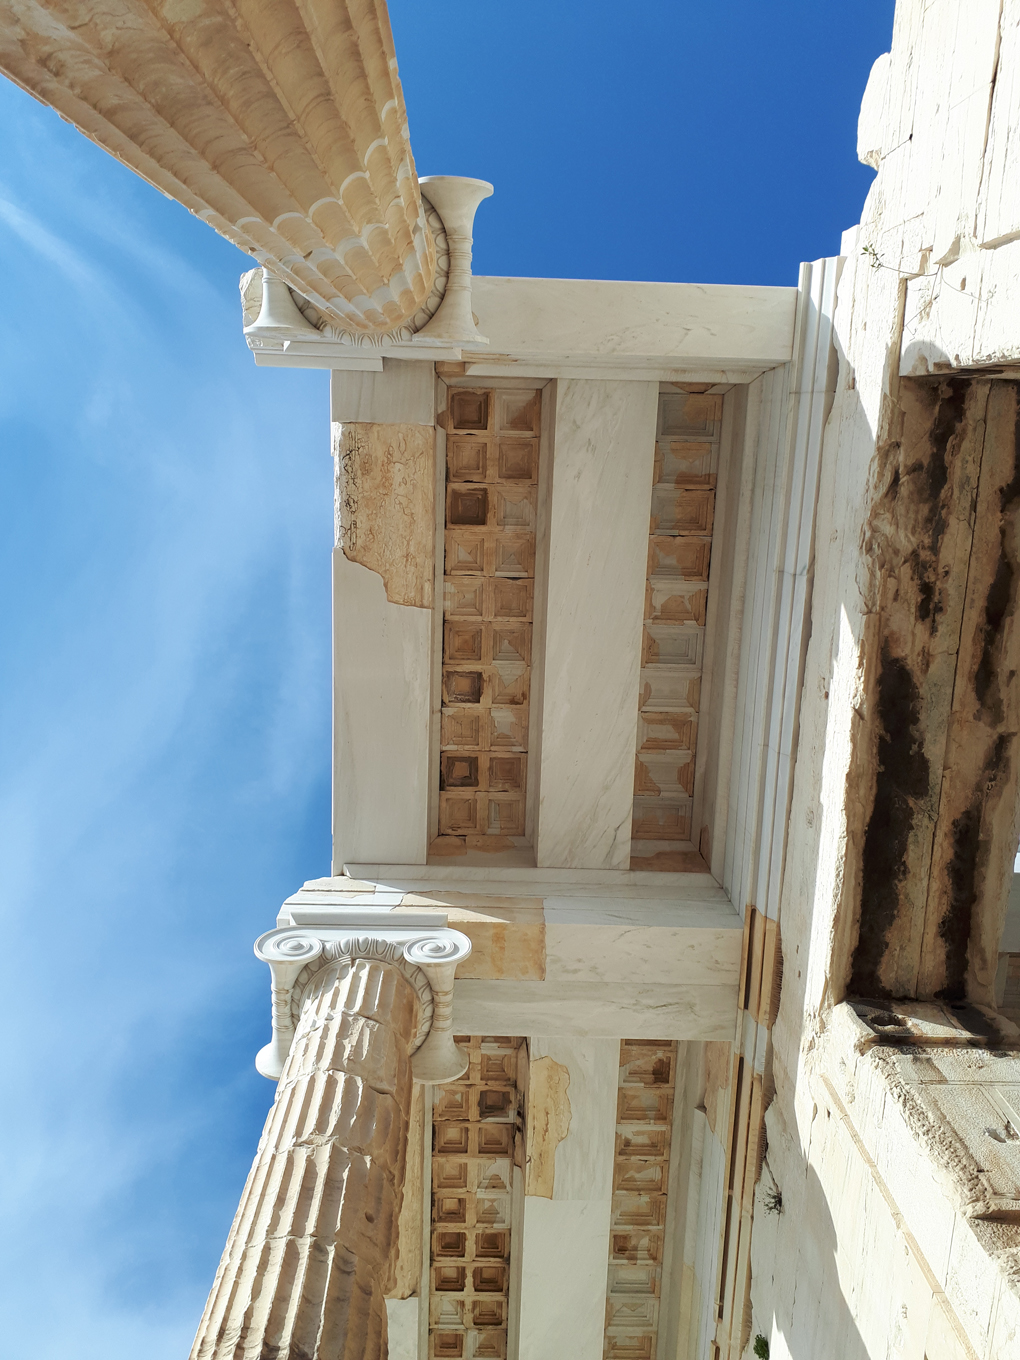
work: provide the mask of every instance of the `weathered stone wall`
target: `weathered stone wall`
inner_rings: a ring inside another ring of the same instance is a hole
[[[1020,1227],[1005,1221],[982,1233],[933,1231],[941,1172],[931,1148],[889,1135],[884,1169],[866,1152],[852,1104],[837,1099],[848,1055],[826,1039],[834,1005],[851,991],[889,997],[943,997],[957,1005],[990,1000],[1008,871],[1017,836],[1017,640],[1016,427],[1020,334],[1012,298],[1020,272],[1016,182],[1003,129],[1020,124],[1019,0],[900,0],[891,53],[876,63],[862,110],[860,152],[878,171],[858,227],[845,234],[836,318],[839,377],[824,442],[815,535],[814,586],[782,897],[783,993],[769,1054],[776,1094],[766,1117],[768,1176],[759,1181],[753,1234],[750,1347],[759,1333],[769,1341],[772,1360],[867,1356],[1007,1358],[1020,1352],[1016,1318]],[[921,1187],[908,1204],[896,1188],[898,1166]],[[781,1210],[766,1211],[765,1197],[780,1191]],[[997,225],[987,229],[993,198]]]
[[[866,712],[847,777],[858,816],[868,806],[858,795],[871,784],[875,791],[862,825],[849,821],[848,858],[860,863],[858,936],[848,985],[851,995],[993,1001],[995,974],[1017,836],[1020,638],[1014,625],[1018,579],[1017,515],[1020,510],[1020,384],[1008,380],[959,377],[900,383],[888,441],[879,446],[874,469],[875,492],[864,542],[870,612],[865,631]]]

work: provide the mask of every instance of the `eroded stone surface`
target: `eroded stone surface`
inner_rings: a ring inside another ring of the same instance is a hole
[[[859,789],[871,774],[876,791],[861,844],[860,927],[850,983],[852,994],[991,1000],[1012,857],[1016,843],[1020,635],[1014,624],[1018,584],[1017,516],[1020,505],[1017,383],[956,377],[940,381],[901,384],[897,436],[880,453],[875,476],[881,490],[873,506],[866,549],[871,561],[874,610],[868,625],[871,718],[858,739],[857,759],[847,778]]]
[[[425,1144],[425,1086],[415,1082],[408,1124],[406,1171],[393,1259],[393,1283],[387,1291],[387,1298],[406,1300],[419,1293],[423,1267],[423,1179]]]
[[[419,424],[348,423],[334,426],[336,544],[350,561],[359,563],[381,575],[389,602],[431,609],[434,592],[435,535],[434,520],[434,483],[435,429]]]
[[[571,1108],[568,1091],[571,1076],[567,1067],[550,1057],[539,1057],[531,1062],[529,1070],[526,1170],[525,1194],[551,1199],[554,1193],[556,1148],[569,1134],[571,1120]]]

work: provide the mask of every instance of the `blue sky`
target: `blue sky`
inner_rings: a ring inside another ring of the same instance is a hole
[[[241,338],[236,282],[246,258],[10,84],[0,81],[0,252],[5,263],[0,394],[0,473],[6,517],[0,576],[4,645],[0,660],[0,855],[9,1025],[3,1165],[4,1360],[169,1360],[186,1355],[273,1089],[251,1066],[268,1032],[268,980],[250,950],[285,895],[329,866],[329,564],[332,505],[326,374],[255,369]],[[647,3],[622,14],[616,5],[393,2],[391,11],[419,172],[483,176],[497,187],[477,215],[477,273],[793,284],[798,262],[836,251],[841,230],[855,222],[872,175],[854,160],[857,108],[871,62],[890,42],[892,3]]]

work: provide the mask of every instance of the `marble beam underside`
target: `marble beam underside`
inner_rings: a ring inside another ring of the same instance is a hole
[[[379,373],[430,359],[439,362],[443,378],[541,380],[557,377],[580,380],[750,383],[767,370],[789,362],[793,352],[797,288],[659,283],[622,284],[598,280],[561,280],[472,277],[472,299],[479,326],[490,341],[483,351],[462,343],[445,352],[424,353],[417,335],[405,340],[382,338],[371,349],[347,347],[323,334],[296,339],[285,350],[257,349],[255,363],[273,366],[316,367]],[[399,419],[384,413],[349,417],[356,419]]]
[[[600,1037],[546,1037],[531,1038],[526,1130],[528,1140],[523,1222],[520,1355],[535,1360],[602,1360],[613,1197],[613,1180],[620,1044],[617,1039]]]
[[[535,852],[538,865],[609,870],[626,868],[630,862],[634,772],[634,745],[646,574],[649,491],[652,484],[658,384],[563,379],[557,382],[547,578],[547,623],[543,663],[542,733]]]
[[[456,1027],[485,1033],[497,1030],[522,1035],[540,1033],[557,1037],[590,1037],[719,1041],[732,1037],[735,1011],[734,988],[724,985],[691,985],[684,987],[641,987],[630,984],[611,990],[603,983],[574,983],[554,984],[496,981],[478,982],[467,980],[455,985],[454,1010]]]
[[[653,875],[686,881],[686,887],[633,884],[652,875],[627,875],[631,883],[609,886],[544,884],[527,893],[512,881],[473,888],[458,880],[453,888],[421,881],[380,884],[343,878],[312,880],[282,906],[278,925],[324,925],[354,904],[381,924],[395,925],[413,913],[435,914],[472,940],[472,955],[459,966],[454,1001],[457,1032],[709,1040],[732,1038],[740,969],[742,930],[740,920],[720,889],[705,875]]]
[[[383,333],[411,320],[423,325],[436,272],[436,248],[415,174],[388,16],[383,0],[360,4],[313,0],[300,7],[206,0],[161,10],[135,0],[44,0],[3,0],[0,4],[0,70],[166,194],[174,198],[312,302],[328,320],[350,332]]]
[[[710,367],[773,366],[787,362],[792,357],[797,288],[667,283],[627,283],[593,280],[475,277],[472,281],[473,304],[481,331],[489,338],[491,355],[475,356],[483,363],[505,355],[521,361],[616,363],[622,365],[658,360],[674,368],[698,364]]]
[[[334,853],[340,863],[354,853],[413,863],[425,860],[428,842],[430,675],[432,635],[432,610],[389,601],[382,575],[348,559],[340,548],[334,554]],[[372,645],[358,645],[369,638]]]

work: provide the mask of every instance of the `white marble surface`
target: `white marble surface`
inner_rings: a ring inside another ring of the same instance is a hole
[[[384,358],[381,372],[333,371],[330,383],[331,421],[343,423],[352,422],[405,423],[433,425],[435,418],[435,387],[434,364],[421,361],[402,361]]]
[[[938,271],[907,281],[907,311],[904,322],[900,366],[901,375],[922,375],[952,367],[1007,363],[1014,365],[1020,360],[1020,339],[1015,320],[1020,304],[1020,240],[1011,240],[991,250],[974,248]]]
[[[284,351],[282,341],[253,352],[258,365],[383,372],[393,364],[464,360],[468,378],[504,377],[510,360],[518,379],[557,377],[632,380],[750,382],[765,370],[788,361],[792,351],[795,288],[731,285],[477,277],[472,279],[472,308],[491,344],[484,346],[438,341],[423,335],[409,341],[383,341],[379,351],[355,350],[321,335],[291,340]],[[379,419],[357,415],[346,419]]]
[[[568,895],[560,895],[561,889],[555,888],[553,893],[543,898],[546,924],[636,925],[699,928],[726,928],[741,931],[740,918],[720,889],[718,897],[683,891],[659,895],[651,888],[647,894],[637,889],[619,889],[598,896],[582,891]]]
[[[348,357],[351,353],[350,347],[326,342],[313,341],[303,346],[295,342],[289,343],[286,351],[267,347],[253,351],[254,364],[259,367],[268,367],[335,370],[339,369],[362,372],[382,372],[383,361],[381,356],[360,357]]]
[[[1005,8],[995,0],[957,0],[928,13],[915,5],[898,18],[892,50],[875,61],[860,111],[858,154],[881,173],[879,186],[871,192],[850,249],[858,256],[864,247],[877,253],[870,263],[906,281],[900,364],[901,375],[921,375],[949,367],[1018,362],[1020,338],[1016,322],[1020,293],[1020,151],[1016,130],[1020,119],[1020,34],[1014,5]]]
[[[788,361],[792,354],[796,289],[776,287],[485,277],[473,278],[473,306],[492,352],[524,359],[568,360],[609,363],[639,360],[717,366],[743,365],[759,362],[768,367]]]
[[[601,1360],[605,1326],[605,1287],[608,1278],[610,1200],[545,1200],[527,1195],[524,1216],[524,1270],[521,1282],[521,1360]]]
[[[707,982],[733,986],[733,1004],[737,1003],[734,983],[739,973],[741,931],[727,930],[609,925],[554,925],[546,924],[546,983],[587,981],[630,986],[636,981],[648,986],[702,985]]]
[[[528,1197],[525,1204],[519,1355],[524,1360],[601,1360],[603,1349],[611,1201],[559,1201]]]
[[[635,983],[633,978],[614,986],[601,982],[578,981],[554,982],[491,980],[458,980],[455,985],[454,1020],[457,1032],[527,1036],[537,1034],[564,1037],[596,1037],[701,1040],[732,1040],[734,1035],[737,977],[724,984],[703,983],[674,986],[648,986]]]
[[[543,670],[543,708],[536,860],[540,867],[623,869],[629,866],[641,639],[658,390],[656,383],[559,380],[556,389],[556,419],[548,577],[548,619]]]
[[[601,1360],[603,1349],[620,1047],[615,1039],[532,1037],[531,1060],[548,1057],[568,1068],[570,1079],[567,1091],[571,1111],[569,1131],[557,1147],[552,1200],[535,1196],[525,1197],[521,1292],[520,1353],[523,1360]]]
[[[518,360],[513,367],[516,382],[558,378],[631,381],[681,382],[729,385],[751,383],[773,365],[760,363],[751,366],[708,366],[702,363],[686,364],[640,360],[619,363],[605,360],[593,360],[589,362],[557,362],[550,359]],[[466,378],[471,385],[482,386],[480,379],[494,377],[506,372],[506,360],[485,361],[466,355],[464,359]]]
[[[433,611],[389,603],[380,576],[334,553],[333,627],[334,635],[334,862],[338,869],[345,859],[378,857],[404,864],[425,863],[428,835],[430,677]],[[435,412],[434,364],[386,359],[381,372],[334,372],[331,377],[331,418],[334,423],[359,422],[434,424]]]
[[[426,856],[429,773],[429,730],[432,611],[388,602],[380,576],[334,552],[334,865],[353,859],[376,859],[409,865],[423,864]]]
[[[418,1360],[418,1299],[414,1297],[405,1299],[386,1299],[388,1342],[388,1360]]]
[[[643,870],[604,870],[523,866],[469,866],[458,859],[408,869],[406,865],[350,861],[344,866],[349,876],[336,882],[370,882],[387,888],[401,886],[408,891],[426,886],[464,887],[484,894],[612,897],[638,897],[728,903],[729,899],[716,880],[707,873],[674,873]]]

